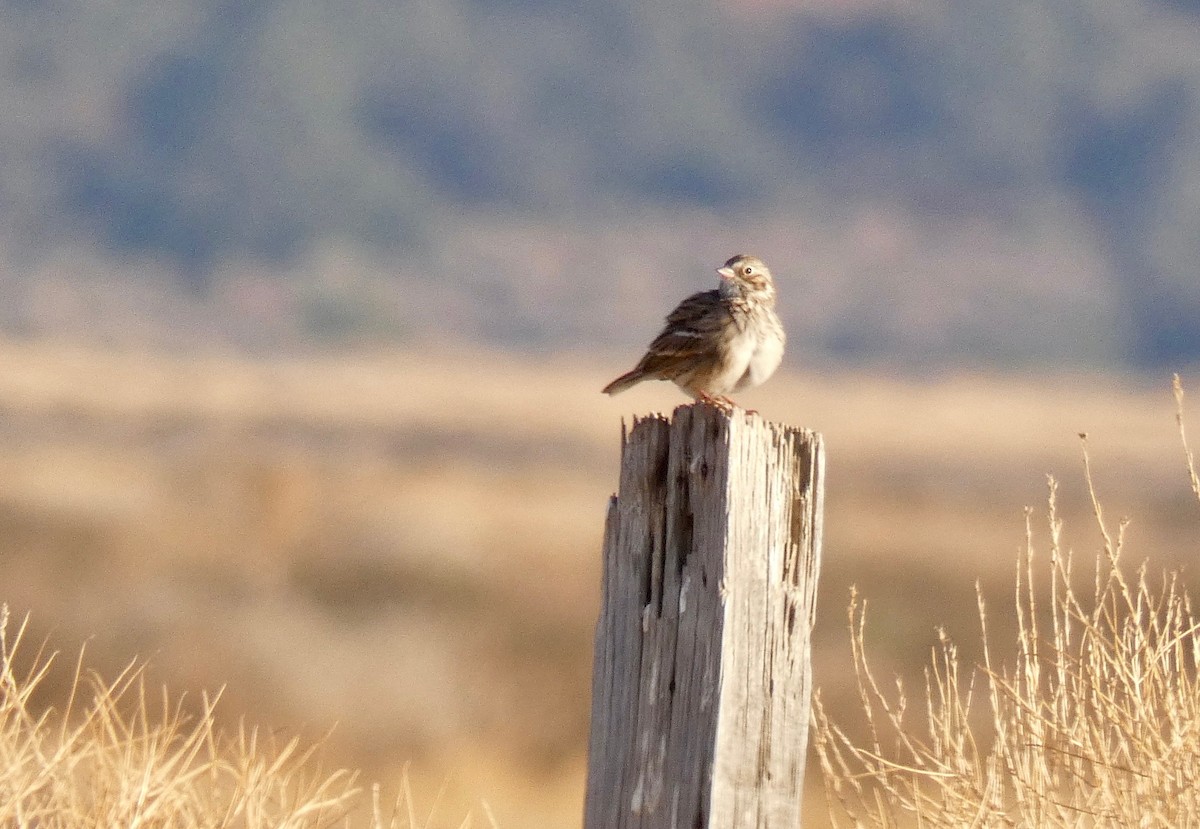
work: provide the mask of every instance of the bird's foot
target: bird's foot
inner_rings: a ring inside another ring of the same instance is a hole
[[[699,400],[714,406],[727,412],[731,412],[737,407],[735,402],[723,395],[710,395],[705,392],[700,392],[698,396]]]

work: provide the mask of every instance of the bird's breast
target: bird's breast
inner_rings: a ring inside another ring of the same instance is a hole
[[[785,341],[781,325],[775,320],[771,320],[771,324],[761,327],[754,326],[743,338],[747,341],[743,347],[745,351],[745,369],[737,384],[738,389],[754,387],[764,382],[774,373],[781,363],[784,351]]]

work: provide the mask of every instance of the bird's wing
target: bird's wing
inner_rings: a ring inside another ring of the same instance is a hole
[[[650,345],[638,368],[646,374],[656,374],[665,369],[676,368],[696,360],[710,360],[717,356],[724,341],[722,330],[728,322],[729,312],[716,289],[697,293],[683,300],[667,317],[665,327]]]

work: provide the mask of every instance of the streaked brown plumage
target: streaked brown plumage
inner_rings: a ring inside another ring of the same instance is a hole
[[[727,394],[763,383],[776,369],[782,360],[786,337],[775,309],[775,289],[770,272],[758,257],[739,255],[731,258],[717,271],[721,278],[719,288],[694,294],[681,302],[666,319],[666,324],[635,368],[614,380],[603,389],[605,394],[616,394],[645,379],[670,380],[694,398],[733,405]]]

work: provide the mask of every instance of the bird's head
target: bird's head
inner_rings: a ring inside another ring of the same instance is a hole
[[[722,267],[715,269],[721,278],[720,289],[722,297],[736,297],[757,296],[761,298],[774,297],[775,291],[770,271],[760,259],[754,256],[740,254],[730,258]]]

